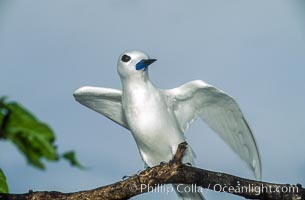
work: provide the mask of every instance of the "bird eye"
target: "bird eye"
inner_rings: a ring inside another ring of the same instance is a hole
[[[125,54],[124,54],[121,59],[123,62],[127,62],[130,61],[131,57]]]

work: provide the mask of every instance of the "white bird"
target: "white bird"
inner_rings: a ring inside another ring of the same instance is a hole
[[[184,133],[195,119],[199,117],[203,119],[248,165],[253,171],[257,179],[261,179],[261,163],[256,143],[249,127],[237,103],[231,96],[211,85],[199,80],[189,82],[177,88],[166,90],[156,88],[149,79],[148,72],[148,66],[157,60],[155,59],[150,59],[148,55],[140,51],[130,50],[121,54],[118,60],[117,70],[122,82],[122,90],[97,87],[82,87],[76,90],[74,94],[75,99],[80,103],[102,114],[113,121],[130,130],[135,140],[142,158],[145,164],[150,167],[160,164],[162,162],[170,161],[175,153],[179,144],[185,141],[185,137]],[[204,198],[201,193],[195,191],[191,192],[184,192],[184,188],[188,185],[173,185],[179,197],[184,200],[194,199],[198,200]],[[194,164],[194,153],[189,146],[183,158],[183,162]]]

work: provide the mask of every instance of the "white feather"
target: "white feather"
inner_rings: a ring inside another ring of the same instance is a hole
[[[176,88],[169,90],[161,90],[155,87],[150,81],[148,75],[147,66],[141,66],[137,70],[136,63],[148,63],[150,64],[156,60],[147,60],[150,58],[145,53],[138,51],[126,51],[120,57],[118,63],[118,71],[122,83],[123,91],[112,89],[92,87],[83,87],[74,92],[74,96],[77,101],[86,106],[100,113],[124,127],[130,130],[135,140],[142,158],[146,165],[150,166],[154,166],[162,162],[171,160],[176,151],[179,144],[185,141],[184,133],[195,119],[200,117],[245,161],[246,161],[254,172],[257,179],[261,179],[261,164],[256,144],[250,129],[239,108],[236,102],[233,98],[222,91],[202,81],[193,81]],[[204,198],[200,192],[179,192],[176,187],[179,198],[185,200],[203,200]],[[190,146],[184,154],[183,161],[195,165],[194,161],[195,155]],[[183,185],[182,188],[189,186]]]
[[[76,100],[77,101],[83,105],[94,110],[99,113],[102,114],[113,121],[128,129],[129,129],[123,111],[121,103],[122,93],[122,91],[120,90],[106,88],[96,87],[85,86],[78,89],[74,92],[74,96]]]
[[[189,126],[197,117],[201,117],[215,132],[219,134],[222,139],[248,164],[253,171],[257,179],[261,179],[261,163],[256,143],[252,133],[237,103],[231,96],[211,85],[199,80],[196,80],[185,84],[177,88],[169,90],[164,90],[164,92],[168,98],[169,106],[174,109],[175,115],[179,123],[182,130],[186,131]]]

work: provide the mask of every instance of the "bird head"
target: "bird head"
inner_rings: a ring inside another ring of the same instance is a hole
[[[148,55],[145,53],[141,51],[133,50],[129,50],[124,52],[119,57],[117,66],[118,74],[120,75],[121,79],[128,78],[133,78],[131,77],[138,78],[147,79],[148,77],[148,71],[147,69],[149,65],[156,61],[156,59],[150,59]]]

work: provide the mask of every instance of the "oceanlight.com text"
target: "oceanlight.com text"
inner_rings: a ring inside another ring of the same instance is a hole
[[[250,193],[251,193],[258,196],[259,195],[263,193],[298,193],[300,189],[296,186],[289,185],[285,186],[278,186],[258,185],[250,184],[241,186],[241,185],[232,186],[219,184],[214,184],[216,185],[210,185],[206,188],[217,192],[228,192],[233,194]],[[163,193],[168,194],[176,191],[174,190],[176,189],[179,192],[203,192],[204,190],[203,188],[199,187],[195,184],[188,185],[182,184],[177,184],[175,189],[174,188],[172,185],[151,185],[141,184],[141,192],[148,191],[148,192],[157,193]]]

